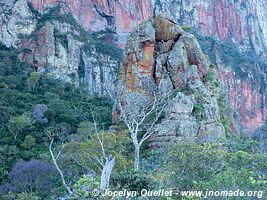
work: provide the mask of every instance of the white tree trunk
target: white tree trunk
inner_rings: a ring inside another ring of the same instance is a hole
[[[112,171],[115,164],[115,157],[113,158],[109,158],[107,159],[102,171],[101,179],[100,190],[104,191],[105,190],[108,188],[110,177]]]
[[[140,146],[138,145],[134,145],[135,149],[135,154],[134,167],[134,171],[137,172],[138,172],[139,168],[139,164],[140,154]]]

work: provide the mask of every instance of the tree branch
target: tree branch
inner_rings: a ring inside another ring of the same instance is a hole
[[[60,175],[62,182],[64,186],[68,192],[69,194],[73,194],[73,192],[71,190],[68,186],[65,180],[63,173],[59,167],[57,163],[57,159],[60,154],[60,152],[56,158],[54,156],[54,152],[53,154],[52,147],[54,142],[54,138],[52,138],[49,146],[49,150],[52,158],[53,163],[55,166]]]

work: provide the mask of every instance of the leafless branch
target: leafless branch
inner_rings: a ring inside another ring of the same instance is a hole
[[[97,125],[94,114],[91,109],[90,109],[93,120],[95,131],[95,133],[100,144],[102,150],[102,154],[105,159],[106,157],[106,155],[103,143],[103,138],[102,136],[102,141],[100,138],[98,132]]]
[[[60,155],[61,151],[59,152],[57,157],[55,158],[52,148],[54,142],[54,138],[52,138],[49,146],[49,151],[51,155],[53,163],[55,166],[60,175],[62,182],[64,186],[68,192],[69,194],[73,194],[73,193],[69,187],[68,186],[66,182],[62,171],[59,167],[57,161],[58,156]]]

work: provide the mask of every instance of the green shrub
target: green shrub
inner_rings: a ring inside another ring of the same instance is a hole
[[[73,187],[75,191],[75,194],[69,199],[87,199],[94,198],[93,194],[92,196],[92,191],[95,189],[99,189],[100,185],[100,181],[99,178],[95,177],[96,178],[83,175],[74,185]]]
[[[216,65],[212,63],[213,64],[211,64],[208,66],[212,69],[215,69],[216,67]]]
[[[211,82],[215,81],[217,76],[215,71],[211,70],[210,72],[209,70],[205,77],[205,81],[210,82]]]
[[[203,104],[199,103],[195,103],[197,104],[194,104],[193,108],[193,112],[196,113],[202,113],[204,111],[204,107]]]
[[[101,130],[105,130],[112,124],[112,102],[109,98],[90,95],[81,90],[73,85],[54,78],[50,76],[36,72],[32,66],[23,63],[18,60],[18,52],[13,49],[6,48],[0,46],[0,81],[1,79],[0,90],[1,95],[0,102],[0,152],[2,156],[0,156],[2,161],[0,165],[0,184],[6,180],[9,171],[12,167],[17,159],[21,158],[28,160],[32,158],[37,159],[40,155],[44,156],[47,152],[47,141],[46,132],[49,128],[57,133],[62,134],[66,137],[70,134],[76,134],[80,123],[84,121],[93,122],[91,110],[94,114]],[[33,117],[32,113],[37,104],[44,104],[48,109],[43,113],[45,118],[47,119],[47,123],[37,123]]]
[[[150,175],[143,173],[135,173],[131,171],[123,171],[125,172],[118,173],[114,173],[111,177],[111,185],[112,187],[118,189],[116,190],[126,189],[130,191],[135,191],[139,192],[143,189],[152,189],[153,181]]]
[[[225,155],[225,152],[219,148],[219,146],[215,144],[211,145],[209,144],[199,145],[194,143],[188,142],[179,142],[173,146],[164,154],[166,161],[162,173],[158,175],[158,179],[163,182],[163,185],[170,185],[178,190],[186,190],[194,187],[194,185],[200,181],[209,181],[224,165],[223,159]]]
[[[181,27],[184,31],[188,32],[192,29],[191,28],[190,26],[183,25],[185,26],[181,26]]]
[[[33,193],[34,194],[21,193],[17,194],[12,192],[7,193],[9,194],[3,196],[2,199],[3,200],[41,200],[41,197],[37,196]]]

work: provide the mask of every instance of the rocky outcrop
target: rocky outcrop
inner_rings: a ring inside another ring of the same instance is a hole
[[[31,37],[23,39],[20,45],[23,51],[19,54],[20,59],[37,67],[38,71],[47,73],[65,81],[73,83],[83,88],[91,93],[105,94],[105,86],[113,90],[117,75],[116,71],[119,65],[117,60],[106,54],[99,52],[94,45],[86,41],[81,41],[80,37],[81,37],[80,33],[75,34],[72,30],[73,27],[70,24],[55,22],[46,22],[44,26],[32,34]]]
[[[149,95],[154,90],[163,95],[174,90],[177,93],[173,99],[169,101],[168,106],[165,112],[165,117],[155,128],[155,133],[151,139],[151,145],[156,146],[160,145],[164,142],[185,138],[198,138],[204,141],[212,142],[225,135],[225,130],[220,121],[219,107],[217,100],[220,90],[216,72],[209,64],[207,56],[203,53],[197,40],[194,36],[182,30],[176,23],[169,19],[159,15],[155,19],[141,23],[130,36],[126,44],[122,67],[120,73],[120,80],[119,89],[124,92],[137,92]]]
[[[30,0],[5,0],[0,7],[1,14],[0,19],[0,41],[9,47],[14,47],[20,50],[20,59],[36,67],[38,71],[50,74],[65,81],[70,82],[85,89],[91,93],[106,94],[107,87],[112,93],[117,77],[121,52],[115,45],[125,45],[125,39],[136,25],[143,20],[151,17],[153,13],[153,3],[149,0],[136,2],[131,0],[124,1],[106,0],[63,1],[53,0],[32,1]],[[91,32],[99,32],[99,34],[88,34]]]
[[[255,130],[260,127],[265,123],[266,117],[267,103],[266,98],[267,94],[266,89],[266,72],[260,69],[256,62],[251,64],[249,65],[255,67],[249,70],[249,71],[245,69],[243,72],[245,75],[245,77],[240,77],[241,72],[237,72],[228,65],[223,63],[218,55],[216,64],[218,67],[219,77],[224,83],[224,87],[228,92],[228,96],[229,102],[233,109],[237,111],[242,128],[238,128],[238,132],[242,132],[249,136],[252,136]],[[262,66],[266,66],[265,64]],[[249,60],[246,61],[249,62]],[[242,65],[242,63],[239,64]]]
[[[266,92],[267,76],[267,62],[258,55],[252,52],[241,52],[238,47],[232,43],[227,43],[219,41],[209,37],[198,36],[199,41],[204,50],[209,56],[211,60],[217,67],[220,79],[224,84],[223,88],[227,91],[227,97],[231,106],[237,113],[233,117],[233,125],[235,121],[240,120],[242,127],[236,126],[235,130],[240,133],[242,132],[249,136],[251,136],[256,129],[265,123],[266,117],[267,103],[266,99],[267,91]]]

